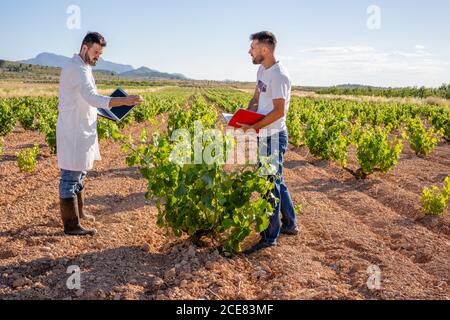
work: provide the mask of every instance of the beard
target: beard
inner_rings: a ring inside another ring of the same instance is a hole
[[[260,57],[254,57],[252,58],[253,64],[258,65],[262,63],[263,61],[264,60]]]
[[[88,54],[89,53],[85,53],[84,58],[85,62],[89,65],[95,67],[97,64],[98,60],[91,60]]]

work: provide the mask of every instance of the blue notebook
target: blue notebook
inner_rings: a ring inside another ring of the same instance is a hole
[[[119,122],[125,118],[132,110],[135,106],[119,106],[121,107],[117,107],[110,109],[112,110],[104,109],[97,109],[98,115],[105,118],[112,120],[116,122]],[[128,95],[123,89],[119,88],[115,91],[114,91],[111,97],[115,98],[116,97],[127,97]]]

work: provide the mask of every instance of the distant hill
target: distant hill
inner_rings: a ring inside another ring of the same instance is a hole
[[[337,88],[346,89],[350,89],[367,88],[378,88],[383,89],[380,87],[376,87],[368,85],[354,84],[342,84],[335,86]]]
[[[100,59],[100,60],[94,70],[102,70],[112,72],[122,77],[135,79],[156,80],[188,80],[183,74],[174,74],[166,73],[144,67],[135,70],[131,65],[120,64]],[[19,62],[26,64],[62,68],[70,58],[68,57],[51,53],[42,53],[33,58]]]
[[[67,62],[70,58],[65,56],[48,53],[41,53],[34,58],[22,61],[22,63],[36,65],[62,68]],[[114,72],[118,74],[132,70],[134,68],[130,65],[119,64],[107,61],[100,59],[100,60],[94,70],[104,70]]]
[[[22,62],[17,62],[2,60],[0,58],[0,80],[17,80],[31,82],[58,83],[61,71],[61,68],[52,66],[45,66],[33,64],[29,64]],[[121,79],[115,72],[102,70],[94,70],[95,79],[101,83],[105,81],[116,81]]]
[[[124,77],[145,80],[158,80],[162,79],[181,80],[185,80],[187,79],[184,75],[180,74],[173,74],[158,72],[160,71],[150,69],[146,67],[141,67],[141,68],[134,70],[128,71],[120,74],[121,77]]]
[[[59,55],[47,53],[41,53],[34,58],[26,60],[20,61],[19,62],[26,64],[45,66],[52,67],[58,67],[60,68],[66,64],[69,59],[67,57]]]

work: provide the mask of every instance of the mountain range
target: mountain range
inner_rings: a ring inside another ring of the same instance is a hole
[[[135,69],[130,65],[111,62],[101,58],[94,70],[100,70],[112,72],[122,77],[143,80],[185,80],[189,79],[182,74],[176,73],[174,74],[162,72],[142,66],[141,68]],[[62,55],[58,55],[51,53],[40,53],[34,58],[21,61],[19,62],[27,64],[62,68],[70,58]]]

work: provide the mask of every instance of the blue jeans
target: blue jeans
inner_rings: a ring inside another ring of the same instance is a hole
[[[77,194],[81,192],[84,188],[84,181],[88,172],[84,171],[80,172],[76,171],[72,171],[61,169],[61,172],[59,190],[60,198],[65,199],[75,198]]]
[[[283,227],[290,230],[294,229],[297,225],[294,207],[291,197],[282,175],[283,173],[283,166],[284,156],[287,150],[288,144],[288,136],[287,132],[283,131],[268,138],[259,138],[259,147],[267,149],[267,156],[276,156],[273,162],[277,167],[276,176],[270,176],[269,178],[275,180],[275,187],[273,191],[274,196],[279,200],[277,204],[271,199],[271,203],[274,208],[274,213],[270,218],[270,224],[267,230],[263,231],[261,234],[263,241],[273,244],[276,244],[278,236],[279,238],[282,223]],[[278,148],[278,155],[272,149],[277,147],[276,144],[272,147],[272,141],[278,137],[279,139]],[[280,221],[280,212],[281,214],[281,224]],[[266,151],[262,151],[264,155]]]

